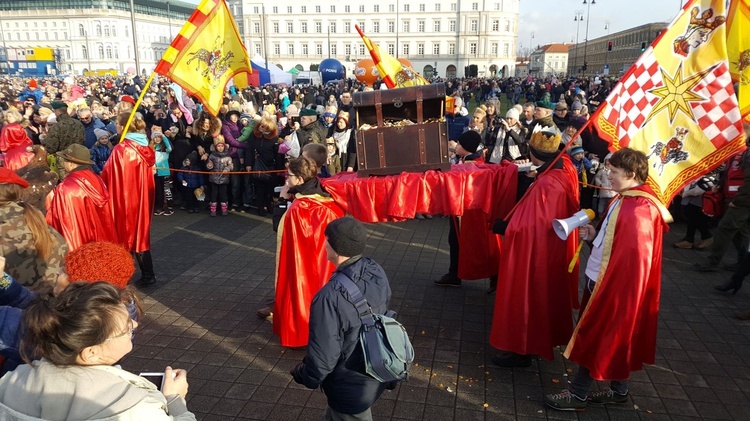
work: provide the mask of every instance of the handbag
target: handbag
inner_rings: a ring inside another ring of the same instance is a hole
[[[261,173],[253,173],[252,178],[258,182],[269,183],[272,179],[273,174],[265,172],[271,170],[267,164],[266,165],[257,153],[255,155],[255,164],[253,169],[256,171],[261,171]]]

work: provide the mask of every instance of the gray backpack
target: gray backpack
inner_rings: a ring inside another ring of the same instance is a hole
[[[337,278],[347,291],[351,302],[355,306],[361,321],[361,327],[359,335],[359,343],[364,357],[366,374],[383,383],[397,381],[408,380],[410,367],[414,359],[414,350],[405,328],[395,318],[395,312],[389,310],[385,315],[374,314],[368,303],[357,286],[346,274],[339,272],[341,276]]]

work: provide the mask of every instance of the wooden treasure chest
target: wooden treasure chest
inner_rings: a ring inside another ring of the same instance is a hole
[[[358,176],[398,174],[402,172],[421,172],[429,170],[450,170],[447,129],[444,116],[445,102],[445,84],[433,84],[431,85],[353,93],[353,103],[356,113],[356,142],[358,165]]]

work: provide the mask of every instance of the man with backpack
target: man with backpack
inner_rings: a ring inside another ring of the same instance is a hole
[[[346,284],[349,278],[366,300],[373,314],[380,315],[387,313],[391,292],[387,277],[382,267],[371,259],[363,256],[368,231],[363,224],[350,217],[342,217],[329,223],[325,230],[327,259],[337,266],[329,281],[315,296],[310,308],[308,355],[290,371],[295,381],[311,389],[322,387],[329,401],[324,420],[372,420],[371,407],[386,388],[395,388],[395,382],[381,382],[365,373],[365,360],[360,343],[360,329],[362,325],[359,313],[353,302],[357,300],[348,292],[352,288]]]

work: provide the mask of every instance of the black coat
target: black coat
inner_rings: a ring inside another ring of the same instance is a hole
[[[322,385],[323,390],[327,397],[329,406],[336,411],[347,414],[355,414],[369,409],[390,384],[382,383],[363,373],[364,360],[358,344],[361,322],[355,307],[347,298],[348,294],[338,279],[343,272],[354,281],[375,313],[382,314],[387,312],[391,291],[387,277],[382,267],[374,261],[365,257],[353,257],[340,266],[333,274],[330,280],[314,297],[310,310],[310,336],[307,355],[304,360],[304,366],[300,372],[302,382],[306,387],[314,389]]]

